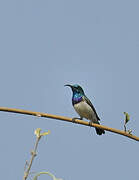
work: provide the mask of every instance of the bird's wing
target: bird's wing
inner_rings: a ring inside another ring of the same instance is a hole
[[[89,99],[85,96],[83,96],[83,98],[87,103],[90,107],[91,105],[91,107],[96,115],[97,119],[100,120],[100,118],[99,118],[95,109],[93,105]]]

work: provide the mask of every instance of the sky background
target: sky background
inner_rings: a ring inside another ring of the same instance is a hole
[[[115,1],[111,0],[69,0],[0,0],[0,93],[0,106],[29,110],[48,113],[70,117],[78,117],[71,104],[71,91],[68,87],[64,87],[64,84],[80,84],[94,105],[103,125],[119,129],[123,129],[124,111],[129,112],[131,119],[127,127],[133,129],[133,134],[139,136],[139,96],[138,98],[139,87],[139,1],[119,0]],[[132,140],[125,137],[108,132],[102,136],[97,136],[94,129],[88,127],[61,121],[10,113],[0,112],[0,120],[1,124],[0,137],[0,175],[1,179],[22,179],[24,169],[25,161],[30,159],[30,152],[35,142],[34,129],[40,128],[44,131],[50,130],[51,134],[45,138],[42,138],[38,148],[38,155],[35,160],[32,167],[32,172],[49,171],[56,176],[65,180],[103,179],[112,180],[123,179],[130,180],[139,178],[138,169],[138,164],[139,160],[138,156],[139,148],[138,142]],[[39,179],[50,179],[50,177],[43,176]]]

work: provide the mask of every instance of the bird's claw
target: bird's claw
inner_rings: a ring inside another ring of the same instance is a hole
[[[92,122],[90,120],[89,122],[89,126],[91,127],[92,126]]]
[[[78,118],[74,117],[73,119],[72,117],[72,122],[75,123],[77,119],[80,120],[82,120],[82,118]]]

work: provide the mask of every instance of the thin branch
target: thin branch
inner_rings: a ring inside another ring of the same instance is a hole
[[[31,151],[31,158],[29,163],[27,167],[27,170],[25,170],[23,178],[23,180],[26,180],[30,172],[31,167],[34,159],[35,158],[38,145],[40,138],[41,137],[37,137],[34,148],[35,149]]]
[[[34,148],[31,152],[31,158],[28,164],[26,160],[26,165],[25,166],[23,180],[26,180],[29,174],[30,174],[30,170],[34,159],[37,154],[36,154],[39,141],[43,135],[44,136],[45,136],[49,134],[50,132],[51,131],[41,133],[41,129],[39,128],[37,128],[34,133],[36,136],[36,140]],[[36,179],[37,180],[37,176]]]
[[[127,132],[126,125],[125,123],[124,126],[124,131]]]
[[[31,115],[39,117],[43,117],[48,118],[60,120],[71,122],[73,123],[72,118],[65,117],[63,116],[59,116],[45,113],[37,112],[27,111],[29,110],[16,109],[4,107],[0,107],[0,111],[2,111],[14,113],[18,113],[22,114]],[[75,120],[74,124],[75,123],[80,124],[82,125],[95,127],[103,129],[107,131],[108,131],[118,134],[122,135],[135,140],[138,141],[139,141],[139,137],[135,136],[124,131],[112,128],[105,126],[92,123],[90,126],[89,122],[81,120]]]

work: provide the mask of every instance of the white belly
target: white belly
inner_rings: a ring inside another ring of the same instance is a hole
[[[81,118],[85,118],[89,120],[90,120],[95,123],[96,122],[98,122],[97,118],[92,108],[84,101],[81,102],[74,105],[74,107],[75,111],[79,114]]]

